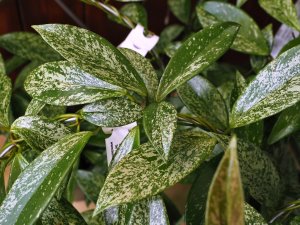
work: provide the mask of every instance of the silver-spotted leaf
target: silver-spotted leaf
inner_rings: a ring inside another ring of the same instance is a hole
[[[98,100],[114,97],[123,96],[127,91],[115,85],[112,85],[86,72],[66,61],[61,61],[59,62],[53,62],[44,64],[35,69],[27,78],[24,85],[27,92],[34,98],[43,102],[54,105],[63,105],[68,106],[94,102]]]
[[[27,32],[16,32],[12,33],[5,34],[0,36],[0,47],[4,48],[9,52],[20,57],[30,60],[34,60],[43,62],[60,60],[61,56],[50,47],[41,37],[36,34]]]
[[[244,225],[244,197],[242,184],[241,179],[237,150],[237,142],[236,137],[233,137],[216,171],[211,184],[208,195],[207,202],[205,218],[205,225]]]
[[[143,5],[138,3],[130,3],[125,5],[120,9],[120,13],[125,16],[129,18],[130,20],[136,24],[140,24],[145,28],[147,28],[148,24],[147,12]]]
[[[245,225],[266,225],[268,224],[265,220],[253,207],[246,203],[245,202],[244,209]]]
[[[0,223],[4,225],[9,225],[13,224],[17,225],[22,224],[33,224],[39,217],[48,204],[54,196],[59,187],[68,173],[73,164],[78,158],[81,151],[92,134],[89,132],[81,132],[79,133],[69,135],[61,139],[55,144],[44,151],[23,171],[15,182],[2,204],[0,208],[1,213],[0,216]]]
[[[220,2],[208,1],[198,5],[197,8],[197,14],[201,24],[205,27],[218,22],[232,21],[241,25],[236,37],[232,45],[232,49],[250,54],[259,55],[268,55],[269,51],[268,43],[267,42],[255,21],[242,10],[228,3]]]
[[[129,124],[139,119],[142,115],[142,107],[137,104],[127,99],[123,98],[114,98],[110,99],[102,100],[89,104],[82,108],[81,114],[83,118],[93,124],[98,126],[111,127],[115,127]]]
[[[168,0],[168,5],[172,13],[182,22],[186,24],[188,24],[190,16],[191,6],[191,0]]]
[[[234,128],[246,125],[275,114],[292,105],[300,100],[300,63],[299,65],[300,57],[300,47],[298,46],[287,51],[266,66],[249,84],[233,106],[232,112],[230,118],[230,126]]]
[[[23,116],[14,121],[11,127],[11,132],[17,135],[26,141],[29,146],[33,148],[41,151],[47,148],[51,145],[55,143],[65,136],[71,133],[69,129],[60,122],[50,120],[42,117],[36,116]]]
[[[139,200],[159,193],[166,188],[178,182],[194,170],[206,159],[207,159],[212,151],[216,140],[203,133],[186,132],[174,137],[174,139],[170,153],[169,160],[165,162],[150,143],[143,144],[123,158],[110,172],[100,193],[97,203],[95,213],[95,215],[109,207],[120,204]]]
[[[146,89],[143,82],[128,60],[110,43],[105,39],[90,31],[70,25],[50,24],[34,26],[33,27],[44,39],[49,45],[62,55],[65,59],[79,67],[85,71],[100,78],[101,79],[109,83],[135,91],[142,95],[146,95]]]
[[[158,78],[156,72],[151,64],[149,60],[142,56],[138,53],[129,49],[121,48],[119,49],[121,53],[128,59],[134,68],[139,74],[143,81],[147,89],[148,97],[152,102],[155,98],[158,86]]]
[[[274,126],[268,139],[268,144],[272,144],[285,137],[299,130],[300,130],[300,102],[283,111],[280,115]]]
[[[23,68],[16,78],[16,79],[13,86],[14,90],[21,89],[21,90],[24,89],[24,84],[27,77],[28,75],[29,77],[30,72],[36,68],[43,63],[37,61],[33,61],[31,62]]]
[[[158,103],[154,103],[150,105],[144,110],[143,119],[143,123],[146,134],[149,140],[157,151],[162,156],[164,160],[168,160],[168,157],[170,153],[170,150],[174,133],[176,129],[177,117],[177,112],[175,108],[172,104],[165,102]]]
[[[208,27],[194,34],[183,43],[169,62],[160,82],[156,99],[159,101],[163,100],[169,93],[202,71],[224,54],[230,47],[234,39],[239,28],[237,24],[230,22],[220,23]]]
[[[300,31],[300,24],[298,20],[297,13],[296,9],[294,5],[293,0],[259,0],[258,2],[259,4],[266,12],[279,21],[299,31]]]
[[[226,104],[218,90],[209,81],[204,78],[200,76],[196,76],[190,80],[186,83],[180,86],[177,90],[181,99],[185,105],[192,113],[196,115],[204,121],[204,123],[211,127],[215,130],[219,129],[220,130],[225,130],[228,126],[228,114]]]
[[[11,79],[4,74],[0,74],[0,116],[0,127],[9,127],[10,123],[9,122],[9,108],[11,99],[12,89]]]
[[[29,104],[26,110],[25,115],[26,116],[30,116],[28,115],[34,116],[38,115],[43,108],[45,107],[46,103],[45,103],[41,101],[36,99],[32,99]]]

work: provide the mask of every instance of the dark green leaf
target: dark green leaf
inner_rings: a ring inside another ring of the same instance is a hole
[[[268,139],[268,144],[272,144],[296,131],[300,130],[300,102],[288,108],[281,113],[277,121],[274,126],[270,135]]]
[[[183,26],[176,24],[172,24],[174,25],[170,25],[165,28],[164,29],[160,34],[159,42],[157,43],[156,48],[158,48],[160,52],[161,51],[169,44],[174,40],[183,32],[184,28]]]
[[[10,59],[5,62],[5,65],[6,73],[9,74],[19,67],[23,64],[27,62],[28,60],[25,59],[16,55],[15,55],[10,58]]]
[[[14,90],[19,89],[23,89],[24,87],[24,83],[27,77],[33,69],[37,68],[42,63],[35,61],[33,61],[24,67],[18,75],[14,83]]]
[[[123,96],[126,92],[124,89],[117,87],[99,79],[85,72],[68,62],[62,61],[58,62],[54,62],[43,64],[33,71],[27,78],[25,82],[25,89],[33,98],[49,104],[58,105],[65,105],[65,106],[82,104],[87,103],[94,102],[98,100],[114,97]]]
[[[267,225],[267,223],[261,215],[252,207],[248,204],[245,204],[244,207],[245,225]]]
[[[241,26],[235,40],[232,45],[232,49],[250,54],[259,55],[269,55],[269,48],[267,42],[255,21],[242,10],[228,3],[208,1],[202,4],[198,5],[197,10],[197,14],[200,21],[202,25],[206,27],[207,26],[219,22],[231,21],[240,24]]]
[[[170,149],[174,133],[176,129],[177,116],[177,112],[174,106],[169,103],[165,102],[159,103],[154,103],[150,105],[144,110],[143,121],[144,128],[147,136],[149,140],[164,160],[168,160],[168,157],[170,153]]]
[[[186,24],[188,24],[190,16],[191,6],[191,0],[168,0],[168,5],[172,13],[182,22]]]
[[[199,133],[187,132],[174,137],[173,144],[170,153],[168,162],[166,164],[164,161],[150,143],[143,144],[137,149],[133,151],[123,158],[110,172],[100,193],[95,212],[95,215],[109,207],[120,204],[139,200],[159,193],[166,188],[176,183],[190,173],[202,163],[210,154],[215,144],[215,139],[211,138],[203,133]]]
[[[54,118],[65,113],[66,111],[66,107],[64,106],[47,105],[46,105],[45,105],[42,110],[41,110],[39,114],[40,116],[44,116],[48,118]]]
[[[0,128],[1,126],[5,127],[9,127],[10,123],[9,122],[9,109],[11,98],[12,91],[12,87],[10,78],[5,75],[0,73],[0,94],[1,98],[0,111]]]
[[[11,127],[11,132],[18,135],[28,143],[28,145],[35,149],[39,150],[43,150],[47,148],[51,145],[55,143],[68,134],[70,134],[70,130],[61,123],[40,117],[36,116],[23,116],[14,121]]]
[[[111,127],[115,127],[119,126],[126,125],[135,121],[142,116],[142,108],[137,104],[131,101],[124,98],[114,98],[112,99],[103,100],[84,106],[81,112],[82,117],[89,122],[98,126]]]
[[[239,167],[239,163],[237,153],[237,142],[236,137],[233,137],[220,163],[214,176],[209,190],[206,209],[205,220],[205,225],[243,225],[245,220],[244,219],[244,196]]]
[[[0,208],[1,213],[0,216],[0,224],[33,224],[41,214],[53,197],[72,165],[78,157],[81,151],[91,135],[91,132],[82,132],[66,136],[43,152],[23,171],[15,182]]]
[[[202,30],[188,38],[177,51],[168,64],[166,69],[161,79],[158,90],[157,99],[159,101],[163,100],[168,94],[176,88],[190,79],[194,76],[202,71],[226,52],[231,45],[235,37],[239,27],[234,23],[228,22],[226,23],[221,23],[210,26]]]
[[[279,21],[299,31],[300,31],[300,25],[298,20],[297,13],[296,9],[292,0],[258,0],[259,4],[266,12]]]
[[[40,101],[36,99],[32,99],[29,104],[26,110],[25,115],[25,116],[29,116],[29,115],[33,116],[37,116],[44,107],[45,107],[46,103]]]
[[[246,125],[267,117],[273,115],[294,104],[300,100],[300,94],[299,90],[300,84],[300,66],[299,62],[300,58],[300,46],[291,49],[281,55],[265,67],[250,83],[238,99],[233,107],[230,119],[230,127],[238,127]]]
[[[41,37],[36,34],[27,32],[14,32],[16,33],[11,33],[0,36],[0,46],[10,52],[16,55],[29,60],[35,60],[43,62],[60,60],[61,56],[53,50],[50,46],[45,43]]]
[[[300,45],[300,37],[298,37],[290,41],[284,46],[282,48],[280,51],[279,55],[280,55],[290,49],[296,46]]]
[[[148,25],[147,12],[143,5],[138,3],[130,3],[125,5],[120,9],[120,13],[125,16],[127,16],[130,20],[136,24],[140,24],[144,27],[147,28]]]
[[[103,213],[98,214],[98,215],[93,217],[93,210],[88,210],[90,211],[86,211],[82,213],[82,215],[88,225],[109,225],[107,224],[106,224]]]
[[[200,76],[196,76],[190,80],[186,83],[182,85],[177,89],[181,99],[188,109],[193,113],[199,117],[207,124],[215,130],[217,129],[224,130],[228,127],[228,119],[227,108],[223,99],[221,95],[218,91],[209,81],[204,78]]]
[[[2,55],[1,54],[0,52],[0,74],[2,75],[6,74],[5,66]]]
[[[111,44],[108,41],[94,33],[84,29],[69,25],[49,24],[45,25],[33,26],[51,47],[52,47],[62,55],[65,59],[79,67],[85,71],[96,76],[105,81],[137,92],[142,95],[146,95],[146,89],[143,82],[128,60]]]

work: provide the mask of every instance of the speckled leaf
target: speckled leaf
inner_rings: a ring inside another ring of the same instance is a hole
[[[207,124],[215,130],[219,129],[220,130],[225,130],[228,126],[228,119],[227,108],[223,99],[221,95],[218,91],[209,81],[204,78],[200,76],[196,76],[190,80],[186,83],[180,86],[177,90],[181,99],[187,108],[193,113],[199,117]]]
[[[0,52],[0,74],[6,74],[5,66],[3,58]]]
[[[238,99],[233,107],[230,119],[230,127],[238,127],[246,125],[267,117],[273,115],[294,104],[300,100],[300,93],[299,89],[300,85],[300,66],[299,62],[300,58],[300,46],[291,49],[281,55],[276,59],[267,65],[250,83]]]
[[[39,114],[39,112],[43,109],[46,104],[46,103],[40,101],[36,99],[32,99],[29,104],[26,110],[25,115],[26,116],[30,115],[35,116]]]
[[[236,134],[238,138],[242,139],[251,143],[258,146],[261,146],[263,140],[264,132],[264,122],[261,120],[254,123],[241,127],[235,129],[234,131]]]
[[[40,111],[39,115],[42,116],[49,118],[54,118],[60,115],[65,113],[67,108],[64,106],[63,106],[47,105],[49,104],[45,105],[41,111]]]
[[[147,28],[148,25],[147,12],[143,5],[138,3],[130,3],[125,5],[120,9],[120,13],[125,16],[127,16],[130,20],[136,24],[140,24],[144,27]]]
[[[82,132],[66,136],[43,152],[21,173],[0,207],[1,214],[0,215],[0,223],[4,225],[19,224],[33,224],[41,214],[55,194],[60,185],[69,171],[74,162],[78,159],[79,154],[87,142],[92,133],[88,132]]]
[[[245,202],[244,209],[245,225],[266,225],[268,224],[264,219],[253,207],[246,203]]]
[[[209,191],[207,201],[206,211],[205,216],[205,225],[244,225],[244,196],[239,167],[239,163],[237,153],[237,142],[236,137],[233,137],[217,169],[212,181]]]
[[[190,16],[191,6],[191,0],[168,0],[168,5],[172,13],[182,22],[186,24],[188,24]]]
[[[150,101],[153,101],[155,98],[158,86],[158,78],[156,72],[151,64],[149,60],[137,53],[136,52],[129,49],[128,49],[123,48],[119,49],[124,56],[128,59],[134,68],[139,74],[143,81],[147,89],[148,96]]]
[[[14,90],[20,89],[24,89],[24,83],[27,77],[30,73],[33,70],[38,67],[41,63],[37,61],[32,61],[34,62],[31,62],[23,68],[16,78],[16,79],[13,86]]]
[[[180,41],[175,41],[177,42],[173,42],[168,44],[164,47],[164,51],[167,56],[171,58],[176,54],[177,50],[181,47],[183,43]]]
[[[5,170],[7,166],[11,159],[9,158],[5,159],[2,159],[0,162],[0,204],[1,206],[2,202],[4,199],[6,195],[6,189],[4,177]]]
[[[33,71],[27,78],[25,82],[25,89],[32,97],[49,104],[58,105],[63,105],[67,106],[88,103],[103,99],[121,96],[127,92],[124,89],[110,84],[95,77],[85,72],[68,62],[61,61],[59,62],[54,62],[43,64]]]
[[[93,217],[93,210],[88,210],[90,211],[86,211],[81,214],[85,220],[88,225],[107,225],[104,218],[103,213],[98,214],[97,216]]]
[[[232,45],[232,49],[250,54],[259,55],[268,55],[269,49],[267,42],[255,21],[242,10],[228,3],[210,1],[197,5],[197,14],[201,24],[205,27],[212,24],[223,21],[230,21],[235,22],[241,25],[241,26],[235,40]]]
[[[149,140],[164,160],[168,160],[168,157],[170,153],[170,149],[172,142],[173,136],[176,129],[177,117],[177,112],[175,108],[172,104],[165,102],[159,103],[154,103],[150,105],[144,110],[143,121],[144,128],[147,136]]]
[[[210,137],[202,133],[187,132],[176,136],[175,135],[168,162],[166,164],[164,161],[150,143],[144,144],[127,155],[111,170],[100,193],[95,212],[96,214],[109,207],[120,204],[139,200],[159,193],[168,187],[176,183],[193,171],[202,162],[209,156],[215,144],[215,139]]]
[[[228,22],[226,23],[219,23],[206,28],[193,35],[184,42],[171,59],[161,79],[158,90],[157,99],[159,101],[166,97],[168,93],[169,93],[179,86],[184,83],[203,70],[225,53],[231,45],[235,37],[239,27],[234,23]]]
[[[295,216],[291,221],[289,225],[298,225],[300,222],[300,216]]]
[[[246,0],[237,0],[236,5],[238,6],[236,7],[241,7],[243,5],[248,1]]]
[[[49,45],[61,54],[65,59],[79,67],[85,71],[94,75],[105,81],[137,92],[142,95],[146,95],[146,89],[142,80],[126,58],[111,44],[105,39],[90,31],[70,25],[48,24],[46,25],[33,26]]]
[[[135,121],[142,116],[142,108],[137,104],[127,99],[123,98],[114,98],[112,99],[103,100],[84,106],[81,112],[82,117],[89,122],[98,126],[111,127],[115,127],[119,126],[126,125]]]
[[[12,89],[11,79],[4,74],[0,74],[0,103],[1,101],[0,108],[0,128],[1,126],[5,127],[9,127],[9,108],[11,99]]]
[[[234,82],[230,81],[227,81],[222,84],[217,88],[219,92],[223,98],[228,111],[227,110],[228,116],[230,113],[232,98],[232,93],[234,89]]]
[[[296,9],[292,0],[259,0],[258,2],[259,4],[266,12],[279,21],[299,31],[300,31],[300,24],[298,20],[297,13]]]
[[[43,150],[47,148],[58,141],[63,137],[68,134],[70,134],[70,130],[61,123],[56,121],[52,121],[48,119],[36,116],[23,116],[14,121],[11,127],[11,132],[19,136],[26,141],[28,145],[35,149],[39,150]]]
[[[8,182],[7,191],[10,190],[13,184],[22,171],[26,168],[29,164],[25,158],[23,157],[21,153],[17,153],[14,157],[10,166],[10,173]]]
[[[63,225],[67,224],[71,225],[85,225],[87,224],[78,211],[66,200],[62,198],[59,201],[55,198],[53,198],[45,210],[40,218],[40,222],[44,225],[52,225],[57,224]]]
[[[60,60],[61,56],[52,49],[41,37],[36,34],[27,32],[16,32],[7,34],[0,36],[0,47],[4,48],[9,52],[13,54],[29,60],[35,60],[44,62]]]
[[[281,113],[273,128],[271,133],[268,139],[268,144],[272,144],[296,131],[300,130],[300,102],[288,108]]]

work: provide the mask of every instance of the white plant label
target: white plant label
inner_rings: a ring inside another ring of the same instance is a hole
[[[144,27],[138,24],[129,34],[123,42],[118,46],[122,48],[127,48],[132,50],[144,56],[158,43],[159,37],[155,35],[149,36],[144,36]],[[107,127],[101,128],[105,134],[112,134],[111,136],[105,139],[106,147],[107,159],[108,165],[111,160],[114,153],[132,128],[138,125],[135,121],[133,123],[119,127]]]

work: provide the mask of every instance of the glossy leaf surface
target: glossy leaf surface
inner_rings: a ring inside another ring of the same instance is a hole
[[[172,13],[182,22],[186,24],[188,24],[190,15],[191,5],[191,0],[168,0],[168,6],[169,6]]]

